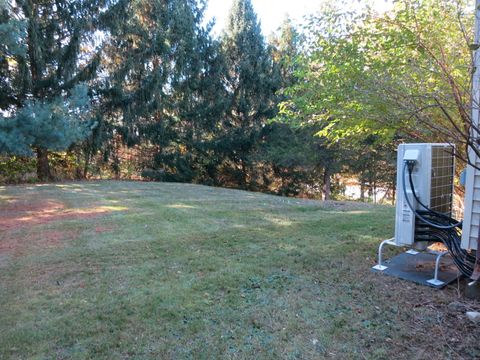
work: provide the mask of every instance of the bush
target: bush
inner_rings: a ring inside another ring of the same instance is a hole
[[[29,182],[33,182],[37,180],[36,171],[36,158],[13,156],[0,156],[0,183],[5,184],[15,184]]]
[[[146,180],[153,181],[164,181],[165,179],[165,174],[164,170],[144,169],[141,173],[141,177]]]

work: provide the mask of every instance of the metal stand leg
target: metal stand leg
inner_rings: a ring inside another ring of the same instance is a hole
[[[388,268],[387,267],[387,266],[382,265],[382,254],[383,246],[386,244],[395,246],[394,238],[393,238],[382,241],[379,247],[378,252],[378,264],[374,266],[373,267],[374,270],[383,271]]]
[[[434,277],[433,279],[427,280],[427,284],[428,283],[435,286],[439,286],[444,285],[444,282],[438,279],[438,275],[440,263],[441,258],[445,255],[449,253],[447,252],[442,252],[444,253],[439,253],[436,258],[435,268]]]

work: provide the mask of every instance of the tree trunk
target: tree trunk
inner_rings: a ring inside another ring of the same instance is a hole
[[[86,149],[88,150],[84,150],[84,161],[85,161],[83,169],[83,179],[86,179],[88,174],[89,164],[90,166],[91,153],[90,149]]]
[[[331,194],[331,183],[330,174],[327,168],[324,170],[323,179],[323,190],[324,200],[330,200]]]
[[[48,151],[47,149],[38,147],[37,149],[36,147],[37,159],[37,176],[40,181],[47,181],[52,180],[52,177],[49,164],[48,157]]]
[[[247,179],[247,168],[244,160],[242,159],[240,160],[241,164],[241,173],[242,171],[241,179],[241,188],[246,190],[248,188]]]
[[[360,201],[364,202],[365,200],[365,182],[362,180],[361,179],[360,186]]]

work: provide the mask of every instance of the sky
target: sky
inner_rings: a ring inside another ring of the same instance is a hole
[[[288,13],[293,22],[300,23],[303,16],[315,13],[322,3],[330,0],[251,0],[262,26],[263,34],[267,36],[278,29]],[[216,18],[216,24],[213,32],[219,35],[224,26],[233,0],[209,0],[206,15],[206,19]],[[376,10],[380,12],[387,10],[391,7],[391,0],[370,0]],[[356,1],[361,3],[366,1]]]

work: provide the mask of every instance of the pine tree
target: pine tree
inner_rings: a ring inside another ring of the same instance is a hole
[[[301,44],[303,40],[303,37],[296,28],[289,17],[287,15],[279,29],[280,36],[274,33],[269,36],[269,43],[272,49],[272,56],[280,71],[281,87],[280,91],[283,96],[284,94],[284,89],[294,84],[297,80],[294,73],[298,70],[298,59],[301,54]]]
[[[99,55],[93,51],[88,53],[81,50],[89,45],[88,40],[96,29],[99,8],[108,5],[98,0],[58,1],[15,0],[2,4],[0,19],[0,34],[13,29],[0,48],[0,73],[6,77],[0,82],[2,98],[1,107],[4,111],[0,121],[0,151],[26,154],[30,154],[34,150],[37,155],[37,174],[39,179],[46,180],[51,178],[48,156],[49,150],[62,150],[87,136],[92,126],[88,118],[87,106],[89,102],[86,85],[81,85],[93,78],[99,62]]]
[[[202,175],[202,166],[208,158],[208,147],[202,145],[210,138],[216,122],[223,111],[223,67],[218,43],[210,37],[210,27],[202,26],[205,1],[179,0],[167,2],[160,0],[123,1],[115,15],[107,21],[110,35],[106,61],[110,76],[105,87],[105,93],[108,100],[106,105],[112,115],[110,121],[116,124],[116,130],[128,146],[146,144],[157,150],[154,159],[145,161],[161,175],[156,179],[180,181],[193,181]]]
[[[250,164],[249,159],[249,154],[257,142],[262,127],[266,121],[274,116],[276,111],[276,98],[275,93],[278,87],[279,79],[269,50],[266,45],[259,23],[250,0],[234,0],[229,16],[226,29],[222,37],[223,48],[227,68],[226,83],[229,99],[229,106],[219,139],[219,150],[232,161],[239,174],[238,178],[240,186],[248,188],[248,180]]]
[[[26,35],[25,21],[12,13],[10,5],[4,0],[0,0],[0,90],[0,109],[8,111],[11,106],[20,104],[16,96],[14,88],[16,84],[13,80],[17,78],[17,74],[20,70],[18,65],[14,67],[14,63],[26,53],[26,49],[24,39]]]

